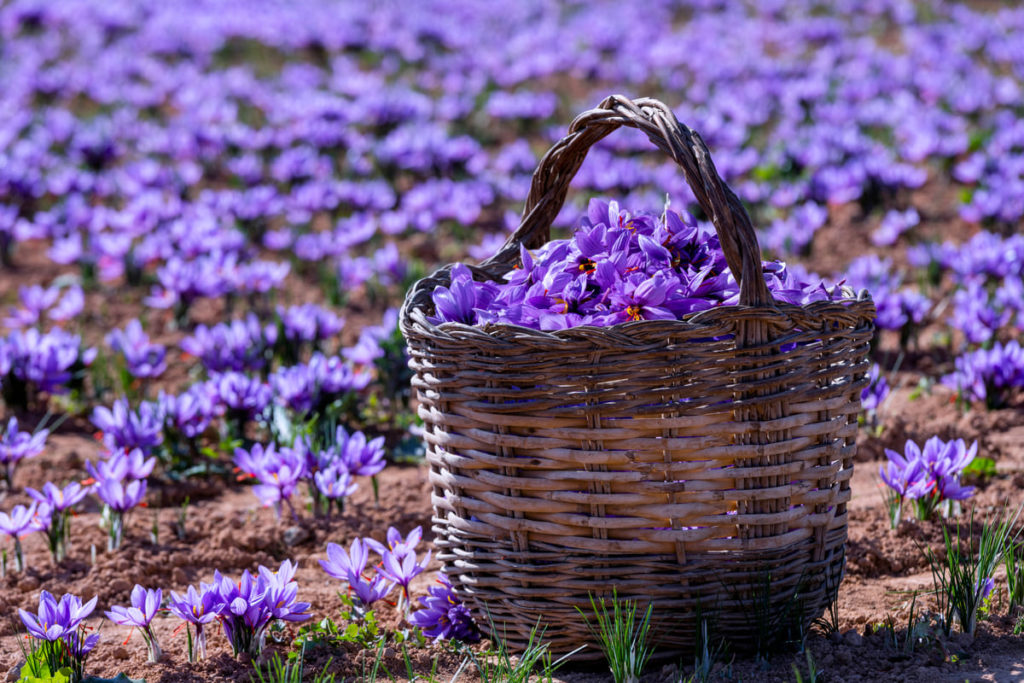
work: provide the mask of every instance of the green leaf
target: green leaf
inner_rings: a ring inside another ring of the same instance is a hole
[[[963,469],[963,476],[974,476],[980,478],[993,477],[996,473],[996,465],[993,459],[985,457],[975,457],[968,466]]]
[[[52,674],[51,675],[44,664],[42,667],[43,674],[39,676],[34,676],[23,673],[17,683],[69,683],[73,674],[70,668],[63,668]]]

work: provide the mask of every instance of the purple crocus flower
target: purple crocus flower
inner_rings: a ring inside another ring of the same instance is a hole
[[[438,286],[431,296],[435,305],[435,316],[429,320],[436,325],[444,322],[455,322],[473,325],[476,321],[476,309],[486,308],[497,292],[490,283],[475,283],[469,268],[462,264],[452,266],[450,287]]]
[[[286,559],[275,573],[261,565],[255,578],[247,569],[237,583],[215,572],[213,588],[216,594],[216,609],[224,631],[236,655],[245,652],[256,658],[262,652],[267,627],[273,620],[302,621],[311,616],[305,612],[310,607],[309,603],[296,601],[297,584],[292,580],[296,566]]]
[[[231,371],[238,372],[263,369],[267,365],[269,350],[277,342],[278,332],[276,325],[263,325],[255,315],[250,313],[244,319],[218,324],[210,328],[204,325],[198,325],[190,336],[184,338],[180,343],[181,350],[200,359],[207,371],[213,373],[221,373]]]
[[[92,423],[101,431],[104,444],[110,449],[141,449],[147,452],[163,442],[163,417],[157,404],[149,402],[141,403],[137,411],[130,410],[128,399],[122,398],[116,400],[111,408],[97,405],[91,416]]]
[[[910,439],[906,442],[903,454],[886,449],[889,462],[880,468],[880,476],[890,489],[889,502],[892,525],[898,524],[901,509],[905,500],[914,501],[917,517],[927,520],[940,505],[948,517],[951,501],[963,500],[971,496],[975,489],[960,485],[959,477],[977,454],[977,442],[968,447],[962,439],[946,442],[937,437],[932,437],[926,441],[923,449]]]
[[[87,495],[89,489],[74,481],[61,489],[50,482],[45,482],[42,492],[26,487],[26,493],[34,499],[40,505],[40,509],[46,509],[49,513],[49,523],[46,529],[48,537],[48,543],[55,562],[61,562],[65,557],[70,538],[70,527],[71,509]]]
[[[124,522],[128,512],[143,502],[147,489],[147,482],[143,480],[124,480],[108,479],[99,482],[94,488],[96,495],[105,505],[109,512],[108,550],[115,550],[120,547],[123,535]]]
[[[94,463],[88,461],[85,466],[87,472],[99,482],[111,480],[116,481],[122,481],[126,479],[145,479],[151,474],[156,462],[156,457],[147,458],[141,450],[136,448],[129,451],[122,449],[116,449],[109,454],[106,460],[99,460]]]
[[[343,426],[338,426],[335,435],[335,443],[331,449],[339,463],[353,475],[368,476],[374,476],[384,469],[385,464],[384,436],[378,437],[368,441],[364,433],[354,430],[350,435]]]
[[[193,586],[189,586],[185,594],[180,595],[171,590],[168,607],[169,611],[194,627],[195,631],[194,641],[189,632],[188,661],[193,663],[206,657],[206,637],[205,626],[215,620],[223,606],[215,587],[211,584],[201,584],[200,592]]]
[[[84,604],[76,595],[64,594],[59,601],[51,594],[43,589],[40,595],[40,603],[36,615],[19,608],[19,616],[31,636],[40,641],[35,647],[49,670],[58,671],[66,668],[71,670],[71,680],[78,681],[83,679],[85,660],[100,638],[97,633],[86,637],[83,622],[93,611],[97,601],[96,596]]]
[[[419,598],[422,608],[412,613],[409,618],[409,624],[422,629],[423,635],[436,641],[444,639],[464,641],[476,641],[481,637],[468,609],[455,594],[450,583],[444,574],[438,574],[437,585],[428,588],[428,596]]]
[[[364,578],[363,574],[367,563],[369,546],[357,537],[353,542],[348,553],[335,543],[327,544],[327,560],[321,560],[320,564],[324,571],[331,576],[348,582],[364,610],[368,608],[375,602],[386,597],[395,584],[388,580],[378,572],[370,579]]]
[[[138,628],[147,645],[148,655],[148,661],[156,663],[162,656],[162,651],[155,634],[151,628],[150,623],[160,607],[162,599],[162,591],[158,588],[154,590],[148,589],[136,584],[131,593],[131,607],[114,606],[105,613],[108,619],[118,624]]]
[[[196,383],[177,396],[172,395],[161,392],[157,398],[158,412],[164,416],[167,428],[171,429],[190,439],[194,439],[206,431],[216,416],[216,410],[210,389],[205,383]]]
[[[409,600],[409,585],[413,578],[423,572],[430,560],[432,551],[428,550],[427,554],[421,561],[417,561],[415,549],[422,537],[422,527],[416,527],[404,538],[395,527],[390,527],[387,533],[387,546],[373,539],[364,539],[364,543],[381,555],[382,564],[378,571],[382,576],[403,587],[404,606],[407,611]]]
[[[13,473],[18,463],[24,459],[34,457],[44,450],[49,431],[45,429],[32,433],[19,431],[17,417],[11,417],[4,432],[0,437],[0,463],[3,467],[4,479],[8,490],[13,489]]]
[[[132,319],[123,330],[116,329],[107,335],[106,341],[114,351],[123,355],[129,372],[136,378],[151,378],[160,376],[166,369],[165,359],[166,349],[162,345],[151,344],[149,338],[142,329],[141,323],[136,319]]]
[[[45,511],[41,516],[38,504],[34,503],[29,506],[20,505],[14,506],[9,514],[0,511],[0,534],[11,538],[13,542],[16,567],[17,571],[24,571],[25,567],[23,551],[20,541],[22,537],[30,533],[44,530],[49,524],[49,519],[44,519]]]
[[[242,373],[231,371],[214,376],[211,380],[211,385],[215,392],[215,397],[238,420],[244,420],[260,414],[266,409],[272,399],[271,388],[256,378],[252,378]]]
[[[317,489],[322,496],[330,500],[342,499],[357,491],[358,485],[352,481],[352,476],[346,469],[335,467],[328,467],[314,473],[314,481]]]
[[[144,480],[130,480],[126,482],[109,479],[98,483],[94,490],[96,494],[104,504],[110,507],[112,511],[123,513],[128,511],[139,505],[144,499],[148,483]]]
[[[406,604],[409,600],[409,585],[414,577],[425,571],[433,551],[429,550],[422,560],[418,561],[414,552],[402,555],[394,552],[386,552],[382,557],[382,565],[379,570],[380,574],[399,585],[402,586]]]
[[[862,390],[861,397],[862,409],[870,415],[875,413],[888,395],[890,390],[888,383],[884,375],[882,375],[878,364],[873,364],[868,375],[869,385]]]
[[[72,482],[61,488],[50,482],[46,482],[41,492],[27,486],[25,490],[27,494],[41,504],[46,505],[53,510],[61,512],[69,510],[87,495],[88,489],[77,482]]]
[[[407,536],[403,537],[396,527],[389,527],[386,537],[386,545],[379,542],[371,538],[364,539],[366,544],[372,549],[382,556],[386,553],[393,553],[398,555],[415,554],[415,549],[422,538],[422,527],[418,526],[409,532]]]
[[[40,596],[40,602],[37,614],[32,614],[23,609],[18,610],[22,622],[34,638],[51,642],[56,641],[75,631],[96,607],[97,596],[83,604],[79,597],[69,594],[63,595],[59,601],[48,591],[42,590]]]

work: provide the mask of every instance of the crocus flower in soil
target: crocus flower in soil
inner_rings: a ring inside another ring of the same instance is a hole
[[[422,629],[424,636],[436,640],[449,639],[463,641],[476,641],[481,637],[468,609],[455,594],[450,583],[445,575],[439,574],[437,584],[428,589],[429,596],[419,598],[422,608],[412,613],[409,618],[409,624]]]
[[[286,559],[276,573],[262,566],[255,577],[246,569],[237,583],[215,572],[213,587],[216,593],[218,617],[235,655],[245,652],[255,658],[259,656],[263,649],[267,627],[273,620],[302,621],[311,616],[305,612],[311,605],[296,600],[297,585],[292,579],[296,567]]]
[[[385,464],[384,436],[368,440],[363,432],[355,431],[349,434],[343,426],[338,426],[335,436],[335,443],[333,448],[336,452],[338,459],[351,474],[362,476],[374,476],[384,469]]]
[[[98,642],[98,634],[86,637],[83,622],[93,611],[97,601],[96,597],[83,604],[79,597],[69,594],[63,595],[59,601],[48,591],[42,590],[40,596],[40,603],[36,615],[19,608],[19,616],[31,636],[39,641],[38,646],[50,671],[57,671],[63,668],[71,669],[73,683],[83,678],[85,659]]]
[[[109,453],[106,460],[99,460],[95,462],[86,462],[85,469],[90,475],[99,482],[108,480],[145,479],[151,474],[156,462],[156,457],[147,458],[141,449],[136,448],[129,451],[119,447]]]
[[[235,429],[237,434],[241,434],[245,423],[251,418],[261,414],[271,402],[272,394],[270,387],[257,378],[252,378],[240,372],[227,372],[214,376],[211,380],[211,386],[214,390],[215,400],[226,408],[229,425]]]
[[[358,486],[352,479],[352,475],[342,467],[329,467],[314,473],[313,477],[316,490],[323,501],[323,513],[329,515],[331,504],[337,504],[340,510],[344,511],[344,499],[356,491]]]
[[[881,374],[880,367],[874,363],[868,375],[869,385],[862,390],[861,397],[862,409],[867,413],[869,417],[874,417],[879,407],[888,395],[890,390],[886,377]]]
[[[378,572],[370,579],[364,578],[363,574],[368,560],[368,546],[358,538],[353,541],[349,553],[335,543],[327,543],[327,560],[321,560],[320,564],[324,571],[331,576],[348,582],[358,601],[361,609],[357,615],[358,617],[375,602],[385,597],[395,585]]]
[[[955,359],[955,369],[953,373],[942,378],[942,383],[956,390],[962,399],[985,401],[987,407],[992,408],[1002,407],[1008,399],[1011,390],[1024,388],[1024,349],[1017,340],[1011,340],[1005,344],[997,342],[989,349],[979,349],[965,354]]]
[[[235,461],[239,468],[256,478],[259,482],[252,490],[264,506],[273,506],[277,517],[280,518],[280,507],[282,502],[288,505],[294,517],[295,511],[291,504],[290,499],[302,479],[307,476],[307,465],[305,451],[301,448],[285,448],[275,449],[273,443],[265,448],[256,443],[251,450],[236,449]]]
[[[150,624],[160,607],[162,599],[162,589],[147,589],[137,584],[131,592],[131,607],[113,606],[106,614],[107,618],[118,624],[137,628],[142,635],[147,645],[148,653],[148,661],[156,663],[162,656],[162,651]]]
[[[17,417],[11,417],[4,432],[0,437],[0,463],[3,467],[4,480],[8,490],[13,489],[13,474],[16,466],[23,459],[34,457],[43,451],[49,431],[45,429],[32,433],[19,431]]]
[[[89,489],[74,481],[61,489],[51,482],[46,482],[41,492],[31,488],[26,488],[26,493],[51,512],[49,524],[47,530],[49,547],[55,563],[64,560],[70,539],[70,518],[72,508],[87,495]]]
[[[137,319],[133,319],[126,326],[124,330],[115,329],[106,336],[106,340],[113,350],[121,354],[124,358],[127,369],[131,376],[146,379],[160,376],[166,369],[165,357],[167,352],[164,346],[150,343],[149,337],[143,330],[141,324]]]
[[[168,611],[182,619],[188,631],[187,636],[188,644],[187,653],[189,662],[193,663],[206,657],[206,635],[205,626],[216,619],[223,604],[213,584],[201,584],[200,591],[196,590],[194,586],[189,586],[185,594],[180,595],[171,590]],[[193,639],[192,630],[193,626],[195,634]]]
[[[34,502],[31,506],[16,505],[9,514],[0,512],[0,535],[5,535],[12,539],[14,546],[14,554],[17,571],[24,571],[24,557],[20,539],[27,534],[44,530],[48,525],[50,521],[40,517],[38,513],[38,504]]]
[[[365,543],[372,549],[382,556],[387,552],[391,552],[400,555],[415,553],[415,549],[422,538],[422,527],[418,526],[411,530],[407,536],[403,537],[399,531],[394,527],[389,527],[386,536],[386,545],[379,542],[371,538],[366,538]]]
[[[120,547],[123,533],[124,522],[130,510],[142,503],[148,486],[145,480],[129,480],[121,481],[113,479],[101,481],[93,488],[98,498],[106,505],[109,516],[108,543],[108,550],[114,550]]]
[[[388,546],[368,538],[364,541],[367,545],[381,555],[382,561],[379,571],[383,576],[401,586],[403,590],[404,608],[407,612],[409,604],[409,585],[414,577],[423,572],[430,560],[432,551],[428,550],[427,554],[421,561],[417,561],[415,549],[422,537],[422,527],[417,527],[410,532],[407,537],[403,538],[396,528],[390,527],[387,534]]]
[[[929,519],[937,509],[942,511],[945,517],[951,514],[954,501],[966,499],[973,494],[974,488],[960,485],[959,477],[977,454],[977,442],[968,447],[962,439],[946,442],[937,437],[932,437],[926,441],[923,449],[910,439],[906,443],[903,455],[886,448],[888,463],[880,467],[880,476],[889,488],[888,495],[891,522],[894,527],[898,524],[905,500],[913,500],[917,519]]]
[[[110,449],[123,448],[130,449],[139,448],[147,452],[163,442],[163,417],[157,404],[149,402],[141,403],[137,411],[131,410],[127,399],[121,398],[116,400],[111,408],[97,405],[91,416],[91,421],[100,430],[104,444]]]

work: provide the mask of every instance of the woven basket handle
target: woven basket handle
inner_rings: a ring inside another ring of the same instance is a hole
[[[580,114],[570,125],[568,134],[545,154],[533,176],[521,223],[499,252],[482,265],[497,263],[509,264],[518,263],[520,243],[529,248],[538,248],[550,240],[550,226],[564,204],[569,185],[583,162],[590,147],[621,126],[634,127],[644,132],[655,146],[670,156],[681,168],[700,206],[713,222],[729,267],[740,283],[740,305],[768,306],[774,302],[762,275],[761,252],[752,222],[740,200],[719,176],[704,142],[696,132],[679,122],[669,107],[657,100],[649,98],[631,100],[620,95],[612,95],[604,100],[598,107]]]

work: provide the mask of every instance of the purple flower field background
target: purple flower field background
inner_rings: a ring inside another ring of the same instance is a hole
[[[246,681],[271,652],[285,654],[322,619],[364,624],[371,611],[377,632],[308,649],[306,681],[325,666],[340,680],[364,680],[376,657],[397,680],[411,679],[402,651],[422,680],[482,680],[466,652],[485,653],[463,606],[454,604],[431,550],[431,489],[397,316],[408,286],[444,263],[481,261],[497,251],[516,227],[538,161],[577,115],[613,93],[661,99],[705,139],[719,172],[749,208],[779,299],[821,299],[835,283],[870,291],[879,312],[853,482],[846,577],[838,592],[838,633],[809,632],[804,643],[824,681],[1008,681],[1022,678],[1024,591],[1002,567],[978,583],[986,598],[974,637],[938,628],[926,549],[942,549],[944,528],[967,530],[1024,501],[1024,234],[1024,10],[997,3],[869,1],[675,2],[354,2],[13,0],[0,6],[0,677],[15,681],[31,634],[45,643],[50,614],[65,608],[66,641],[87,652],[84,674],[163,681]],[[678,168],[636,131],[623,129],[592,148],[554,225],[557,237],[576,237],[577,251],[533,250],[509,285],[476,287],[463,276],[436,296],[438,321],[509,321],[543,329],[675,317],[734,297],[735,285],[707,244],[712,231]],[[538,269],[570,266],[600,279],[608,201],[651,222],[629,253],[654,263],[609,298],[615,311],[589,309],[585,278],[556,278],[522,313],[515,287]],[[764,660],[721,652],[703,680],[792,681],[794,663],[808,680],[806,654],[781,646]],[[690,655],[655,662],[643,680],[678,682],[698,673]],[[654,227],[667,205],[666,225],[687,232],[693,263],[678,264]],[[610,681],[605,669],[567,666],[555,675],[566,681]],[[692,284],[686,297],[672,295],[666,273]]]

